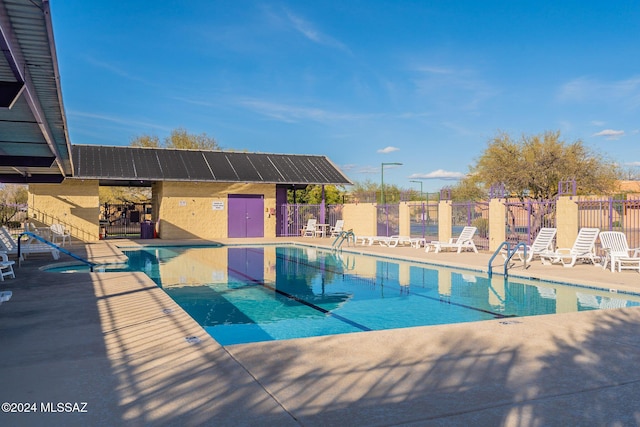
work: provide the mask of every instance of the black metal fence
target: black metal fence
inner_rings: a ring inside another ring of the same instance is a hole
[[[151,220],[151,204],[109,204],[105,203],[100,210],[100,222],[101,232],[105,239],[112,238],[141,238],[141,224]]]

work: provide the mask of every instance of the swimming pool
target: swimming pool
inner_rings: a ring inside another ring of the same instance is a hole
[[[445,324],[640,305],[640,295],[618,294],[575,286],[511,278],[507,281],[500,275],[489,280],[486,274],[364,255],[328,251],[316,248],[290,245],[268,246],[179,247],[157,247],[123,252],[129,257],[129,264],[119,270],[143,271],[150,277],[215,339],[223,345],[430,325]]]

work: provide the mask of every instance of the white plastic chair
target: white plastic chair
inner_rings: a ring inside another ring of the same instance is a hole
[[[336,222],[334,226],[330,228],[330,236],[332,237],[338,237],[343,230],[344,226],[344,220],[336,220]]]
[[[625,233],[613,231],[604,231],[600,233],[600,239],[603,249],[606,253],[603,268],[605,268],[610,261],[611,265],[611,272],[615,272],[617,266],[618,273],[623,269],[630,269],[640,271],[640,248],[629,249]]]
[[[317,229],[316,225],[318,220],[313,218],[308,220],[306,227],[303,232],[303,237],[315,237],[317,233]]]
[[[431,247],[435,247],[435,253],[439,252],[443,249],[456,249],[458,254],[464,249],[470,249],[477,253],[479,253],[473,241],[473,237],[477,231],[477,227],[465,226],[458,237],[449,239],[447,242],[437,241],[432,241],[425,245],[425,252],[429,252]]]
[[[596,254],[595,247],[595,243],[600,232],[599,228],[585,228],[580,229],[572,248],[560,248],[555,251],[549,251],[538,254],[543,264],[548,265],[555,263],[561,263],[565,267],[573,267],[578,260],[589,261],[594,264],[598,263],[600,257]]]
[[[5,277],[15,278],[15,274],[13,268],[15,261],[9,261],[6,251],[0,251],[0,281],[4,281]]]
[[[542,253],[546,253],[553,252],[554,240],[557,232],[557,228],[541,228],[536,236],[536,237],[531,245],[527,245],[526,250],[526,256],[527,254],[526,262],[532,261],[534,257],[538,256]],[[524,249],[519,248],[515,255],[517,255],[520,261],[524,261]],[[502,252],[503,257],[507,257],[505,249]]]
[[[71,240],[71,236],[69,232],[65,230],[65,225],[57,223],[50,226],[51,234],[51,241],[56,244],[59,239],[63,240],[59,246],[64,246],[67,241],[67,239]]]

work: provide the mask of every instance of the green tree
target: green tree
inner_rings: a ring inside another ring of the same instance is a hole
[[[155,148],[160,147],[160,141],[158,137],[154,135],[142,135],[133,138],[129,144],[133,147],[144,147]]]
[[[453,193],[457,198],[464,197],[477,200],[486,196],[490,187],[496,185],[504,185],[507,197],[519,199],[523,204],[526,199],[551,200],[558,195],[560,181],[576,180],[578,194],[611,194],[615,191],[620,172],[616,164],[589,149],[579,140],[570,143],[563,140],[558,132],[547,131],[542,134],[528,136],[523,134],[518,140],[505,133],[499,133],[489,141],[487,147],[475,164],[470,169],[470,173],[455,186]],[[532,232],[536,232],[545,216],[553,215],[551,205],[537,204],[532,213],[533,221]],[[508,224],[512,226],[511,232],[515,232],[515,219],[512,215]]]
[[[215,150],[220,148],[216,140],[205,133],[197,134],[191,134],[181,127],[173,130],[169,136],[165,140],[164,144],[166,148],[185,149]]]
[[[322,200],[322,185],[309,185],[304,189],[296,190],[295,199],[296,203],[313,204],[320,204]],[[345,190],[332,185],[324,185],[325,197],[325,204],[339,204],[343,203],[343,197],[345,193]],[[288,199],[288,203],[294,203],[293,190],[289,190],[287,195]]]
[[[0,223],[5,226],[11,222],[19,222],[24,219],[19,216],[28,200],[28,193],[26,185],[10,184],[0,184]]]
[[[366,180],[364,181],[356,181],[350,191],[350,201],[368,203],[372,203],[379,199],[380,185],[370,180]]]
[[[151,203],[151,188],[145,187],[113,187],[99,186],[99,200],[100,204],[108,203],[109,204],[130,204]]]
[[[216,140],[205,133],[197,134],[192,134],[183,128],[178,128],[171,131],[170,135],[164,138],[162,144],[158,136],[145,134],[134,137],[129,144],[134,147],[146,147],[182,149],[216,150],[221,148]]]
[[[456,190],[466,187],[468,192],[470,188],[476,187],[485,192],[493,185],[503,184],[508,195],[523,200],[527,198],[539,200],[549,200],[558,195],[558,183],[564,180],[576,180],[578,194],[608,194],[614,191],[620,174],[619,169],[615,163],[590,150],[579,140],[569,143],[562,139],[559,132],[546,131],[542,134],[529,136],[523,135],[518,140],[505,133],[500,133],[490,140],[487,147],[471,170],[469,175],[458,183]]]

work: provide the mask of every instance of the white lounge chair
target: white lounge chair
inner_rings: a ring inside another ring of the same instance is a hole
[[[424,238],[413,238],[409,236],[405,236],[393,235],[395,236],[390,236],[389,240],[382,242],[390,247],[395,247],[399,245],[408,245],[415,248],[419,248],[426,243]]]
[[[458,237],[449,239],[447,242],[439,241],[432,241],[425,245],[425,252],[429,252],[432,247],[435,249],[435,253],[437,253],[444,249],[455,249],[459,254],[464,249],[470,249],[477,253],[478,253],[477,249],[473,241],[473,237],[477,231],[477,227],[465,226]]]
[[[382,246],[387,245],[387,244],[391,239],[391,237],[387,236],[359,236],[358,235],[357,240],[361,240],[362,245],[366,245],[371,246],[375,243],[379,243]]]
[[[344,220],[336,220],[336,222],[334,226],[330,228],[329,232],[331,237],[338,237],[343,230],[344,226]]]
[[[308,220],[307,224],[302,234],[303,237],[315,237],[318,231],[316,225],[318,220],[313,218]]]
[[[59,246],[64,246],[67,240],[71,241],[71,236],[69,232],[65,230],[65,226],[62,224],[57,223],[50,226],[51,234],[51,239],[52,243],[56,244],[60,238],[62,240]]]
[[[611,271],[615,273],[616,265],[619,273],[623,269],[630,269],[640,271],[640,248],[629,249],[625,233],[613,231],[603,231],[599,235],[603,250],[606,252],[603,268],[606,268],[607,264],[611,263]]]
[[[538,256],[543,253],[553,252],[554,240],[557,232],[557,228],[541,228],[532,244],[526,246],[526,262],[532,261],[534,257]],[[524,262],[524,250],[518,247],[516,254],[520,260]],[[506,250],[502,250],[503,257],[507,258]]]
[[[5,277],[15,278],[15,274],[13,268],[15,261],[11,261],[9,260],[6,252],[0,250],[0,281],[4,281]]]
[[[21,248],[20,258],[24,259],[27,254],[46,253],[51,253],[55,260],[59,259],[60,252],[55,248],[43,243],[33,243],[33,237],[31,239],[21,242]],[[2,226],[0,229],[0,249],[8,254],[18,254],[18,242],[15,240],[6,227]]]
[[[551,251],[543,252],[539,254],[541,260],[543,264],[548,265],[555,263],[561,263],[565,267],[573,267],[578,260],[585,261],[589,261],[594,264],[598,263],[600,258],[595,251],[595,243],[600,232],[599,228],[581,228],[572,247],[573,248],[560,248],[555,251]]]
[[[389,246],[394,238],[393,236],[366,236],[360,235],[356,236],[355,243],[357,244],[359,243],[364,246],[371,246],[375,243],[379,243],[382,246]]]

